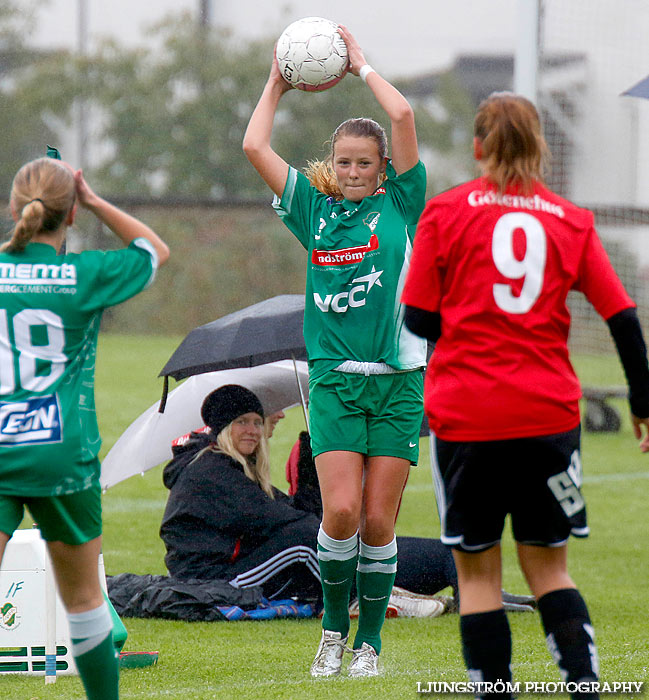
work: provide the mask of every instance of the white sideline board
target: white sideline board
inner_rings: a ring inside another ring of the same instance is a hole
[[[0,676],[5,673],[23,673],[29,675],[45,675],[45,650],[47,626],[46,587],[46,569],[50,564],[45,542],[41,537],[38,528],[17,530],[7,544],[0,571]],[[76,674],[77,670],[71,653],[67,615],[57,591],[55,600],[56,648],[56,674]],[[103,574],[103,561],[99,566]]]

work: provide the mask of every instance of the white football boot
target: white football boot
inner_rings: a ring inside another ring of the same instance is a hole
[[[346,644],[348,637],[342,637],[341,633],[327,630],[323,630],[321,640],[314,660],[311,667],[310,672],[313,677],[326,677],[339,675],[341,671],[343,655],[346,649]]]

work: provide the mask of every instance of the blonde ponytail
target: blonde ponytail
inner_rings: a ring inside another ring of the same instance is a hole
[[[42,229],[45,216],[45,208],[41,200],[36,199],[29,202],[25,205],[15,226],[11,240],[0,246],[0,251],[13,252],[22,252],[30,241],[32,237]]]
[[[17,173],[12,184],[11,197],[12,210],[16,212],[17,220],[10,240],[0,247],[0,251],[12,253],[22,252],[35,234],[54,232],[60,228],[74,205],[75,199],[75,187],[73,175],[64,165],[51,158],[39,158],[24,165]]]
[[[342,200],[343,196],[341,191],[334,171],[330,163],[330,159],[325,161],[309,161],[305,170],[305,174],[312,186],[316,188],[325,195],[333,197],[336,200]]]

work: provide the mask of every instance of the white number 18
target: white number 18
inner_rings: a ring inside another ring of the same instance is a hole
[[[44,391],[63,374],[67,359],[64,353],[65,339],[63,320],[56,314],[46,309],[24,309],[13,317],[13,326],[15,347],[18,352],[18,363],[20,386],[27,391],[36,392]],[[13,355],[9,338],[9,324],[6,309],[0,309],[0,395],[8,395],[16,390]],[[47,337],[47,344],[37,346],[32,342],[31,329],[37,326],[44,326]],[[50,363],[49,373],[37,373],[37,361]]]
[[[493,231],[492,246],[492,256],[497,269],[504,276],[512,280],[524,279],[520,295],[514,296],[511,285],[499,283],[493,284],[493,294],[496,303],[503,311],[516,314],[524,314],[530,310],[540,295],[542,290],[546,260],[546,235],[542,225],[533,215],[521,212],[504,214],[498,221]],[[525,235],[526,249],[524,257],[519,261],[514,254],[514,232],[520,228]]]

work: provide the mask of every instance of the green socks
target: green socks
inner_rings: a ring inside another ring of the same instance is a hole
[[[323,593],[324,609],[322,624],[323,629],[340,633],[344,639],[348,636],[350,623],[349,610],[350,595],[356,571],[358,556],[358,534],[344,540],[336,540],[328,536],[320,525],[317,541],[318,555]]]
[[[381,650],[381,640],[380,635],[396,574],[397,566],[397,545],[395,536],[391,542],[383,546],[369,546],[361,540],[357,572],[357,588],[359,604],[359,627],[353,645],[354,649],[360,649],[364,641],[373,647],[379,654]]]
[[[119,664],[112,636],[113,623],[107,603],[103,603],[98,608],[80,613],[68,614],[72,647],[72,653],[85,689],[88,700],[119,700]]]
[[[324,602],[323,629],[340,633],[344,639],[348,634],[350,625],[349,610],[350,595],[355,575],[359,606],[359,624],[353,648],[360,648],[365,641],[379,653],[381,649],[380,635],[397,570],[397,550],[396,537],[387,545],[375,547],[360,541],[360,548],[357,534],[345,540],[335,540],[327,535],[321,525],[318,535],[318,554]]]

